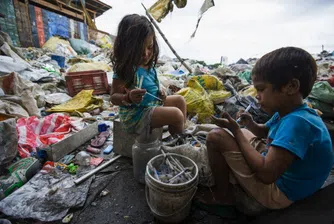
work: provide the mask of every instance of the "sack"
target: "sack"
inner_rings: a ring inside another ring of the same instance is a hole
[[[199,172],[199,183],[200,185],[210,187],[214,185],[214,180],[212,174],[211,167],[210,169],[207,153],[207,148],[205,144],[202,144],[201,147],[197,147],[190,145],[192,144],[186,143],[188,144],[185,144],[173,147],[166,146],[162,146],[162,149],[167,153],[174,153],[182,155],[187,157],[191,159],[197,164]]]
[[[214,114],[214,106],[208,95],[204,89],[203,89],[198,83],[196,88],[187,87],[182,89],[175,94],[180,95],[184,97],[186,102],[187,108],[187,112],[191,113],[196,114],[199,116],[198,121],[202,123],[211,118],[209,117]],[[195,82],[194,80],[190,80],[189,82]],[[192,84],[193,87],[197,84]]]
[[[334,118],[334,88],[332,88],[328,82],[324,81],[320,81],[320,82],[315,83],[309,96],[307,100],[311,103],[312,107],[319,110],[323,113],[322,117],[325,118]]]
[[[18,149],[18,138],[16,130],[16,120],[13,118],[2,121],[0,121],[0,165],[4,165],[9,163],[16,157]]]

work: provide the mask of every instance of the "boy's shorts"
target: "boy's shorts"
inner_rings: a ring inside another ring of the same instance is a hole
[[[224,155],[228,165],[232,171],[232,174],[230,178],[230,182],[235,185],[235,181],[238,183],[247,194],[247,195],[252,197],[259,203],[266,208],[271,209],[280,209],[285,208],[291,205],[294,201],[289,200],[281,190],[273,183],[268,185],[263,183],[256,177],[254,172],[252,172],[241,152],[235,152],[231,151],[229,152],[225,152]],[[265,150],[265,141],[256,137],[255,137],[250,140],[251,145],[258,151],[261,153]]]

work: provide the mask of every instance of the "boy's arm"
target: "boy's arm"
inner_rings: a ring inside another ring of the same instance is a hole
[[[247,129],[252,132],[255,136],[262,138],[266,138],[268,134],[269,128],[267,127],[263,124],[257,124],[257,123],[253,121],[254,122],[251,122],[248,126],[247,124]]]
[[[277,138],[272,142],[270,147],[266,156],[262,155],[252,147],[248,140],[244,135],[238,124],[225,112],[222,119],[212,117],[217,125],[228,129],[232,132],[241,151],[246,161],[259,180],[266,184],[270,184],[276,181],[286,170],[296,158],[303,158],[306,149],[310,138],[307,136],[302,136],[301,133],[311,133],[307,126],[303,125],[302,120],[296,119],[291,120],[287,119],[280,126],[276,133]]]
[[[237,113],[237,118],[240,119],[239,124],[242,125],[243,125],[256,136],[262,138],[266,138],[268,134],[269,129],[266,125],[262,124],[258,124],[253,120],[252,116],[248,113],[246,113],[242,110]]]
[[[270,184],[276,181],[285,171],[291,164],[296,157],[296,156],[289,151],[279,147],[272,146],[270,147],[266,156],[263,156],[251,146],[248,140],[239,128],[234,134],[235,138],[244,157],[247,163],[260,181],[266,184]]]

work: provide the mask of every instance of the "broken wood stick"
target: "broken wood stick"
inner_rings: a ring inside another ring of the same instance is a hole
[[[163,33],[154,19],[150,14],[146,8],[143,3],[141,3],[143,7],[145,10],[146,14],[150,20],[151,22],[158,31],[162,37],[173,53],[178,59],[185,67],[189,72],[190,73],[192,73],[192,71],[191,69],[177,53],[171,45],[168,40]]]

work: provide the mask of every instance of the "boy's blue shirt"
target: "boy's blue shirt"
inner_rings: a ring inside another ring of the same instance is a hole
[[[277,112],[273,116],[265,125],[269,130],[267,141],[267,151],[270,146],[276,146],[289,151],[297,157],[290,166],[276,182],[277,187],[291,200],[294,201],[302,199],[312,194],[316,191],[321,188],[328,176],[333,165],[333,156],[331,139],[328,131],[321,118],[317,115],[316,111],[303,104],[292,112],[280,118]]]

